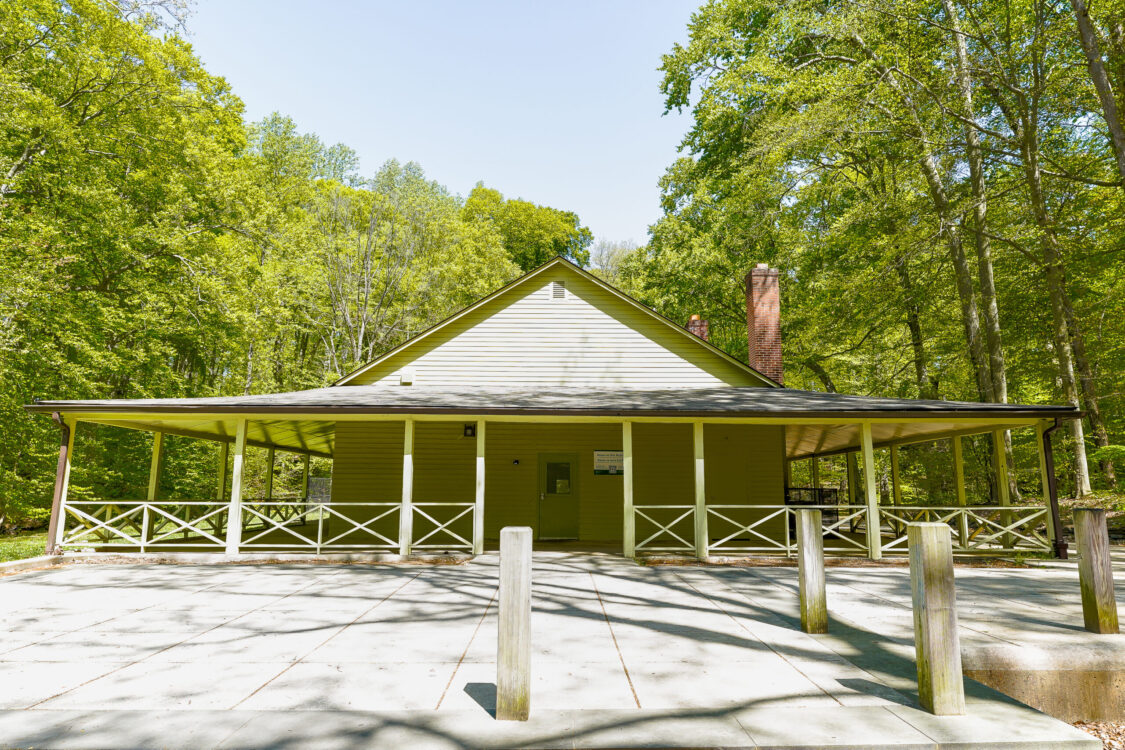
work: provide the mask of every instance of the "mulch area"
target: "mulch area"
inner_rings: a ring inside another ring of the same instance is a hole
[[[1125,723],[1119,722],[1074,722],[1074,726],[1084,731],[1102,741],[1104,750],[1125,750]]]

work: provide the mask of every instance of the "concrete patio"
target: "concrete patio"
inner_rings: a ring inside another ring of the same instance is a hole
[[[968,716],[938,718],[917,709],[906,568],[832,568],[828,574],[832,634],[809,637],[798,630],[795,570],[789,568],[641,567],[610,554],[536,553],[534,577],[532,721],[525,723],[496,722],[489,713],[494,708],[497,558],[493,553],[459,566],[236,565],[74,565],[0,578],[0,747],[70,748],[241,747],[882,747],[1100,747],[1091,737],[969,680],[967,684]],[[1031,570],[957,569],[962,635],[967,648],[1036,642],[1091,644],[1081,625],[1076,572],[1068,566]]]

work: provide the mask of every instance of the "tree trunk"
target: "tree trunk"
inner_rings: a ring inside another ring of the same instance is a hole
[[[906,311],[906,322],[911,342],[917,388],[921,399],[937,399],[937,383],[929,378],[918,305],[914,295],[914,289],[905,258],[900,256],[895,265],[903,291]]]
[[[1089,75],[1101,105],[1120,175],[1123,181],[1122,186],[1125,190],[1125,131],[1121,125],[1116,98],[1103,60],[1098,39],[1098,33],[1091,20],[1084,0],[1070,0],[1075,13],[1080,42],[1086,57]]]
[[[1081,388],[1084,409],[1090,422],[1095,444],[1099,447],[1104,447],[1110,444],[1107,429],[1100,411],[1100,403],[1095,379],[1086,349],[1083,335],[1070,299],[1064,295],[1064,307],[1074,355],[1075,364]],[[1111,460],[1102,460],[1099,464],[1109,488],[1116,488],[1115,468]]]
[[[1038,141],[1037,124],[1026,101],[1021,101],[1019,117],[1015,130],[1019,142],[1032,211],[1037,226],[1041,231],[1043,260],[1053,321],[1053,337],[1064,394],[1067,402],[1075,407],[1080,408],[1070,331],[1067,321],[1067,304],[1062,256],[1057,235],[1046,205],[1038,161]],[[1070,422],[1075,443],[1075,494],[1080,497],[1089,495],[1091,491],[1084,439],[1083,421],[1075,419]]]

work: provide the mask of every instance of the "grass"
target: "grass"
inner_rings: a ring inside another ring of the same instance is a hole
[[[43,555],[47,536],[47,532],[38,532],[22,533],[14,535],[0,535],[0,562],[17,560]]]

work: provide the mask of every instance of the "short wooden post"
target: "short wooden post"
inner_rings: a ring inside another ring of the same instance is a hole
[[[919,696],[921,706],[936,715],[956,715],[965,713],[964,690],[956,608],[950,526],[944,523],[919,523],[907,525]]]
[[[71,468],[71,460],[77,423],[72,419],[63,417],[56,412],[53,416],[60,426],[60,444],[51,514],[45,548],[45,554],[49,555],[61,553],[61,547],[65,538],[66,514],[66,506]]]
[[[1074,509],[1074,525],[1079,557],[1078,562],[1084,623],[1085,628],[1091,632],[1101,634],[1115,634],[1120,631],[1116,604],[1106,516],[1105,509]]]
[[[242,523],[242,492],[244,457],[246,440],[247,420],[241,418],[237,423],[234,455],[231,473],[231,491],[228,515],[226,542],[226,555],[238,555],[241,541]]]
[[[798,558],[800,613],[802,629],[805,633],[820,634],[828,632],[825,573],[824,566],[822,522],[822,511],[818,509],[795,508]]]
[[[481,555],[484,551],[484,523],[485,501],[485,438],[486,422],[482,420],[477,420],[476,427],[475,486],[473,524],[473,555]]]
[[[402,481],[402,489],[399,524],[399,554],[405,556],[411,553],[413,530],[413,463],[414,441],[414,421],[410,418],[406,418],[404,426],[404,439]]]
[[[962,436],[954,436],[952,440],[952,447],[956,502],[959,507],[963,509],[967,507],[967,498],[965,484]],[[961,550],[968,550],[969,544],[969,535],[967,511],[963,510],[959,512],[959,522],[958,529],[959,533],[958,546]]]
[[[164,432],[154,432],[148,484],[146,498],[147,504],[142,513],[142,534],[140,551],[145,552],[148,544],[154,536],[155,526],[158,515],[148,507],[158,500],[160,478],[163,466]]]
[[[694,517],[695,552],[698,559],[703,560],[707,558],[709,553],[709,535],[706,505],[705,481],[704,434],[704,424],[696,421],[693,425],[693,438],[695,503]]]
[[[528,527],[505,527],[500,532],[499,622],[497,654],[496,715],[497,720],[526,721],[530,714],[531,611],[532,529]]]
[[[882,559],[881,546],[882,539],[881,530],[881,517],[879,509],[874,464],[872,428],[870,422],[865,422],[860,425],[863,460],[864,484],[866,499],[866,521],[867,531],[866,536],[869,558],[873,560]]]
[[[633,558],[635,554],[635,521],[633,488],[633,437],[632,422],[626,421],[622,425],[623,467],[623,510],[624,514],[623,527],[623,553],[626,558]]]

